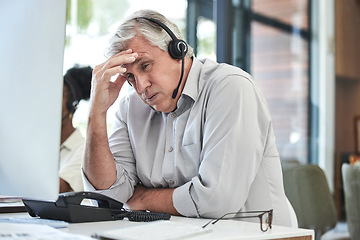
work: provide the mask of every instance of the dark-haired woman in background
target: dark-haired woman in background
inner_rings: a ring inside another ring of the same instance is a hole
[[[92,69],[91,67],[83,67],[75,66],[68,70],[64,77],[63,97],[62,108],[61,146],[60,149],[60,164],[59,168],[60,186],[60,192],[79,191],[83,191],[83,186],[81,172],[81,166],[83,159],[85,140],[79,129],[74,128],[73,123],[73,115],[77,108],[78,103],[82,100],[88,100],[90,96]]]

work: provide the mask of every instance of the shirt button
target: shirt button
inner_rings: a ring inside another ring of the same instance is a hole
[[[171,147],[169,147],[168,151],[171,152],[173,151],[173,148]]]
[[[172,117],[175,118],[176,117],[176,113],[172,113]]]
[[[174,183],[173,179],[172,181],[171,179],[169,182],[170,185],[173,185]]]

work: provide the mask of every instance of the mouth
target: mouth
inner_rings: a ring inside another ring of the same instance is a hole
[[[158,95],[158,93],[153,93],[155,94],[151,94],[147,96],[144,95],[143,97],[145,101],[150,103],[153,102]]]

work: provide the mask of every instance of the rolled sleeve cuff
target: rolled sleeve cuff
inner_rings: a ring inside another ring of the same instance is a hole
[[[173,193],[173,203],[176,210],[182,215],[188,217],[200,217],[197,209],[195,203],[192,198],[191,193],[192,182],[188,182],[188,183],[176,188]]]
[[[107,189],[101,190],[97,190],[90,182],[87,178],[82,169],[82,175],[84,187],[84,190],[87,191],[95,192],[103,194],[115,199],[121,202],[126,202],[132,195],[134,188],[125,184],[126,177],[124,174],[125,170],[117,166],[117,179],[115,183]]]
[[[96,189],[94,187],[89,181],[85,175],[83,171],[83,169],[81,169],[82,180],[83,180],[84,191],[95,191]]]

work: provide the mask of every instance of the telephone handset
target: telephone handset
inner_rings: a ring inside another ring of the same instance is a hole
[[[73,223],[100,221],[120,220],[126,217],[131,221],[138,221],[145,222],[159,220],[169,220],[171,216],[166,213],[135,211],[128,211],[123,208],[123,203],[120,202],[105,195],[94,192],[86,192],[83,191],[79,192],[69,192],[60,194],[56,202],[27,199],[23,199],[23,202],[30,216],[56,220],[60,220]],[[82,204],[84,199],[95,200],[99,206],[87,205]]]

